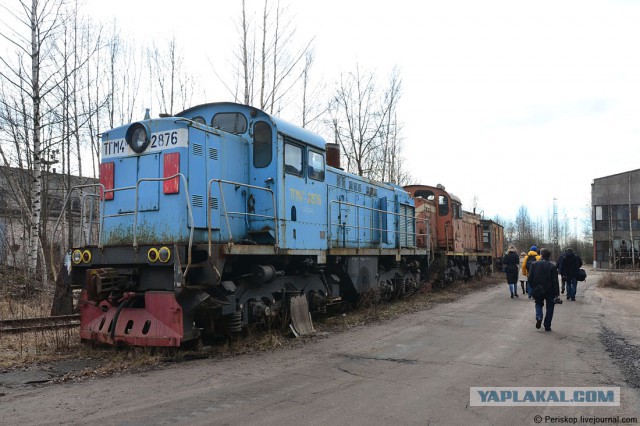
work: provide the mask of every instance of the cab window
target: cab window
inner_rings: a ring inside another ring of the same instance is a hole
[[[415,196],[417,197],[421,197],[428,200],[434,200],[435,196],[436,195],[432,192],[434,191],[426,190],[419,190],[415,192]]]
[[[438,198],[438,211],[440,216],[444,216],[448,215],[449,212],[448,197],[444,195],[439,195]]]
[[[257,168],[263,168],[268,166],[272,160],[272,128],[268,123],[261,121],[255,123],[254,127],[253,158],[253,165]]]
[[[218,113],[212,118],[211,127],[222,130],[229,133],[238,134],[246,132],[247,128],[247,121],[244,115],[240,113]]]
[[[453,217],[458,219],[462,219],[463,217],[461,205],[457,204],[458,203],[453,203],[452,208],[453,206]]]
[[[298,176],[302,176],[303,168],[303,150],[300,146],[289,143],[285,143],[285,173]]]
[[[325,165],[324,156],[320,153],[310,150],[309,149],[308,155],[308,159],[307,174],[309,178],[320,181],[324,181],[324,173]]]

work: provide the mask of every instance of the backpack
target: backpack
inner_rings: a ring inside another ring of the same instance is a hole
[[[531,264],[536,261],[536,257],[535,255],[533,256],[528,256],[526,261],[525,263],[527,272],[527,276],[530,273],[531,269]]]

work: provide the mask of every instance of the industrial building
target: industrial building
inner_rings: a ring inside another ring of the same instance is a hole
[[[594,266],[598,268],[640,268],[640,169],[631,171],[625,172],[594,179],[592,186],[592,218],[594,249]]]

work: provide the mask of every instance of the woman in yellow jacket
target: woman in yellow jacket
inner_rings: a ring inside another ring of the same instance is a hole
[[[532,246],[530,250],[525,257],[521,267],[523,275],[528,277],[529,270],[531,263],[540,260],[541,256],[537,252],[537,246]],[[527,279],[527,291],[529,299],[533,298],[532,297],[531,292],[531,287]]]

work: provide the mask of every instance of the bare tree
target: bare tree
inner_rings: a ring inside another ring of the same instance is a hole
[[[381,169],[376,174],[378,179],[400,185],[404,185],[408,183],[410,177],[406,170],[403,169],[402,152],[403,143],[401,134],[402,126],[398,119],[397,108],[398,103],[401,96],[401,81],[399,75],[398,70],[394,69],[391,74],[389,81],[389,85],[384,94],[383,105],[387,105],[389,109],[386,115],[386,121],[381,130],[381,140],[382,148],[377,163]]]
[[[394,70],[389,88],[381,93],[375,86],[376,75],[371,72],[362,74],[356,65],[356,71],[342,76],[338,87],[329,107],[330,121],[336,142],[340,144],[348,171],[373,179],[395,178],[400,176],[397,163],[401,145],[397,132],[399,127],[396,121],[395,111],[399,100],[400,82]],[[394,164],[390,167],[388,159],[390,155]],[[381,161],[385,166],[380,167]]]
[[[26,171],[31,178],[28,185],[16,199],[21,201],[20,205],[28,205],[23,214],[28,217],[29,240],[26,267],[32,284],[41,258],[42,278],[46,280],[48,267],[44,251],[47,240],[47,218],[49,213],[62,207],[62,201],[71,187],[71,174],[83,174],[82,161],[83,150],[82,135],[92,113],[83,107],[80,98],[89,84],[89,79],[84,80],[83,67],[88,67],[90,57],[98,50],[98,44],[89,42],[83,37],[90,32],[84,29],[79,13],[77,1],[66,2],[62,0],[31,1],[19,0],[16,10],[5,9],[18,24],[2,28],[0,35],[14,47],[14,55],[0,58],[0,80],[3,93],[0,112],[1,120],[7,124],[0,132],[3,136],[0,151],[7,152],[5,147],[11,150],[12,160],[3,155],[5,165],[17,165],[19,169]],[[58,167],[51,167],[61,160],[61,171],[65,178],[57,184],[62,192],[49,196],[49,180]],[[68,239],[70,243],[73,230],[68,219]]]
[[[191,100],[193,84],[193,77],[185,73],[183,65],[184,61],[183,56],[179,53],[175,35],[167,44],[165,49],[160,49],[155,47],[148,53],[150,68],[157,86],[156,94],[161,112],[171,114],[175,113],[178,106],[182,109],[186,109],[187,105]]]
[[[258,27],[250,17],[251,12],[243,0],[238,24],[239,42],[235,57],[237,66],[234,98],[248,105],[254,105],[272,114],[277,114],[292,102],[300,92],[292,89],[302,80],[304,66],[311,66],[305,59],[310,51],[313,39],[305,41],[300,44],[296,43],[296,29],[292,21],[287,15],[287,9],[281,6],[278,0],[273,8],[268,0],[264,0]]]
[[[313,130],[317,130],[317,127],[321,125],[321,118],[328,110],[327,104],[323,98],[326,85],[321,81],[313,85],[311,76],[314,59],[314,52],[309,50],[306,54],[304,67],[302,71],[302,98],[300,104],[300,120],[301,126]]]
[[[43,115],[47,120],[48,112],[46,102],[52,91],[61,84],[60,68],[56,62],[54,46],[62,18],[61,13],[63,4],[61,0],[48,0],[43,1],[33,0],[29,3],[18,0],[18,11],[6,10],[30,34],[30,38],[11,27],[1,30],[0,35],[15,47],[15,60],[10,63],[8,58],[0,58],[3,66],[0,72],[1,78],[13,87],[22,103],[20,106],[23,113],[23,137],[29,154],[26,162],[32,175],[32,184],[30,190],[30,199],[29,249],[27,268],[30,278],[35,275],[38,263],[38,256],[41,250],[40,232],[42,201],[42,169],[45,149],[51,141],[43,141],[42,138],[49,123],[43,121]],[[27,74],[27,65],[31,70]],[[29,65],[25,63],[29,57]],[[10,108],[19,107],[14,104]]]

